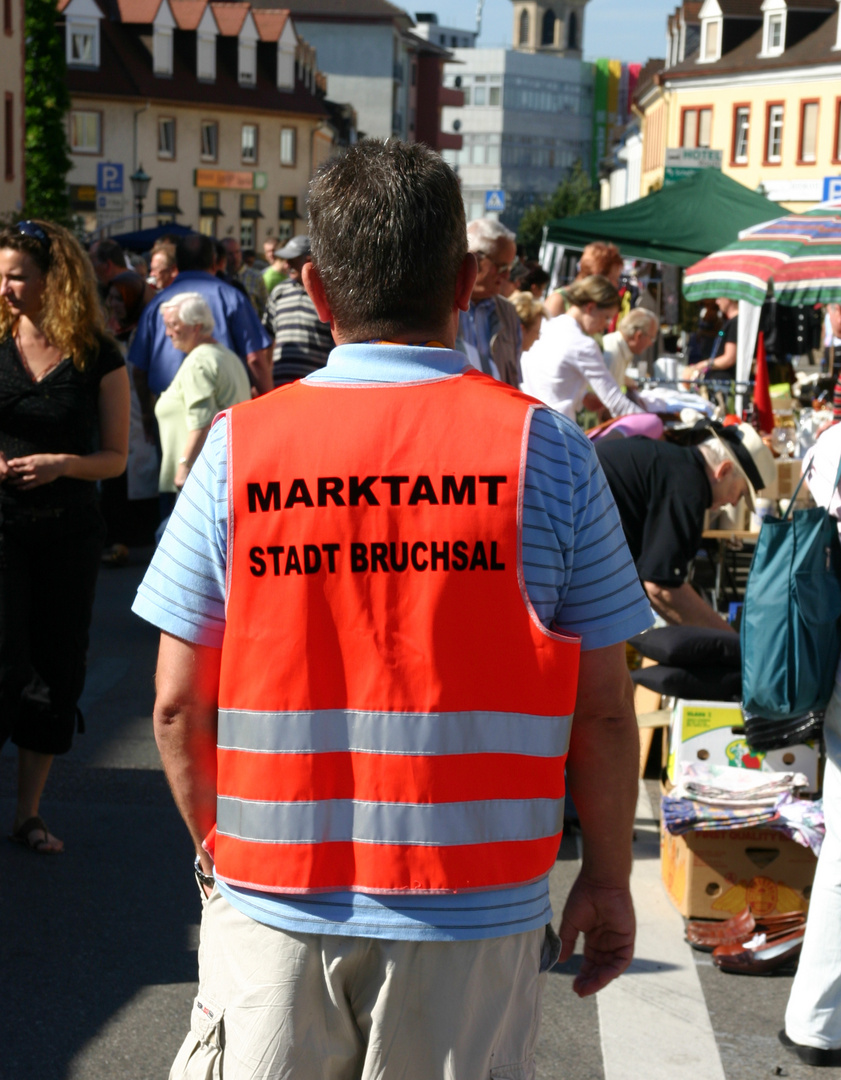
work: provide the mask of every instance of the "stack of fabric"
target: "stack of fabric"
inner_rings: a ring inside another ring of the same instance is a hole
[[[742,688],[741,675],[741,653],[739,636],[731,631],[689,626],[671,626],[653,629],[631,639],[628,643],[642,655],[657,662],[654,666],[644,667],[632,672],[631,677],[634,682],[660,694],[692,700],[725,701],[740,701]]]
[[[677,836],[690,830],[717,831],[751,827],[770,827],[819,854],[825,830],[822,802],[798,798],[798,793],[809,786],[805,775],[793,772],[764,772],[719,766],[687,765],[673,790],[662,797],[662,813],[665,830]]]

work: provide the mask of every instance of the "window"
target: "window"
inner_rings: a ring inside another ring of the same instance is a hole
[[[692,108],[683,110],[681,146],[688,148],[710,148],[711,126],[712,108]]]
[[[768,106],[766,125],[766,163],[781,163],[782,139],[784,108],[783,104],[773,104]]]
[[[13,33],[12,8],[12,0],[3,0],[3,19],[4,31],[7,36],[11,36]]]
[[[256,85],[256,41],[247,41],[240,39],[238,46],[238,77],[241,85]]]
[[[197,38],[197,76],[199,80],[211,82],[215,82],[216,74],[216,34],[199,34]]]
[[[473,104],[476,106],[485,106],[487,102],[487,97],[486,76],[474,76],[474,89]]]
[[[750,108],[746,106],[735,107],[734,114],[734,121],[732,155],[733,164],[748,164],[748,143]]]
[[[99,23],[95,22],[68,20],[66,32],[67,36],[66,63],[70,67],[99,67]]]
[[[201,234],[212,237],[216,237],[217,231],[217,219],[224,214],[220,208],[220,197],[218,192],[212,191],[199,191],[199,230]]]
[[[255,249],[255,241],[256,229],[254,220],[242,220],[240,223],[240,244],[242,249]]]
[[[544,15],[542,23],[541,42],[541,46],[553,46],[555,43],[555,15],[551,10],[547,10]]]
[[[156,192],[156,209],[158,213],[165,216],[158,222],[163,225],[169,221],[174,221],[177,214],[183,213],[178,204],[178,193],[177,189],[164,189],[158,188]]]
[[[158,76],[171,76],[173,72],[173,31],[170,27],[155,26],[153,40],[153,60],[154,74]]]
[[[158,120],[158,158],[167,159],[173,159],[175,156],[175,118],[161,117]]]
[[[579,37],[578,16],[575,11],[571,11],[568,16],[567,24],[568,32],[567,36],[568,42],[568,48],[572,50],[579,50]]]
[[[801,103],[801,117],[799,151],[798,162],[803,163],[814,163],[816,159],[818,125],[819,105],[818,101],[806,101]]]
[[[497,107],[501,105],[501,86],[489,86],[489,105]]]
[[[264,216],[260,209],[260,194],[246,193],[240,195],[240,218],[255,220]]]
[[[97,111],[85,111],[73,110],[70,114],[70,147],[73,152],[78,153],[99,154],[101,150],[101,113]]]
[[[784,44],[784,13],[780,12],[766,14],[763,54],[768,55],[778,55],[783,52]]]
[[[296,128],[281,128],[280,147],[280,164],[286,166],[294,166],[296,163]]]
[[[523,10],[520,15],[519,26],[518,45],[529,45],[529,34],[530,30],[529,21],[529,15],[527,10]]]
[[[702,59],[705,61],[713,61],[719,58],[721,35],[721,19],[710,19],[704,21],[703,29],[702,33],[703,37],[703,52]]]
[[[277,89],[294,89],[295,73],[295,49],[284,42],[285,33],[277,45]]]
[[[214,121],[201,121],[201,144],[200,155],[202,161],[213,162],[218,161],[218,123]]]
[[[243,163],[252,164],[256,164],[258,158],[257,154],[258,144],[258,129],[256,125],[250,124],[246,124],[242,126],[241,137],[241,159]]]
[[[6,91],[4,103],[4,174],[7,181],[14,180],[14,96]]]

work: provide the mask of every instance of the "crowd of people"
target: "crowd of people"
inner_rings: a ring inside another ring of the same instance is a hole
[[[755,497],[776,472],[771,452],[750,424],[704,424],[687,446],[664,440],[663,421],[639,393],[632,369],[661,331],[646,295],[623,283],[624,260],[614,244],[589,244],[573,281],[549,292],[549,274],[518,251],[515,235],[495,219],[465,220],[457,179],[431,150],[368,140],[321,168],[310,189],[308,234],[265,245],[263,270],[236,240],[194,234],[161,240],[141,257],[104,238],[85,250],[65,228],[28,220],[0,230],[0,725],[19,750],[18,793],[11,838],[37,854],[64,850],[39,813],[51,762],[85,726],[79,708],[98,566],[125,564],[132,546],[160,538],[133,609],[161,632],[154,725],[164,768],[192,839],[203,908],[200,989],[190,1031],[171,1075],[284,1076],[394,1075],[420,1080],[439,1075],[530,1075],[545,971],[585,939],[577,993],[597,992],[630,963],[635,928],[629,886],[639,744],[624,643],[653,622],[724,628],[722,620],[686,580],[708,510]],[[574,801],[583,835],[583,866],[554,931],[547,882],[562,830],[565,785]],[[717,378],[735,366],[735,305],[717,300],[724,321],[683,379]],[[791,1013],[796,1046],[841,1045],[841,1031],[815,1035],[819,1006]],[[604,422],[587,435],[577,423],[585,410]],[[821,993],[841,1015],[833,980]]]

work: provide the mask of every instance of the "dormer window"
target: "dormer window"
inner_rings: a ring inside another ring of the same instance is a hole
[[[712,62],[720,59],[722,23],[722,18],[711,18],[703,21],[702,26],[702,44],[700,61],[705,62]]]
[[[762,56],[777,56],[783,53],[785,38],[785,22],[786,14],[785,10],[766,11],[764,22],[763,47]]]
[[[99,67],[99,21],[88,22],[79,20],[69,20],[67,24],[67,54],[66,58],[68,67]]]
[[[64,10],[66,25],[66,63],[69,68],[98,68],[100,64],[100,23],[102,16],[96,4],[91,0],[71,0]]]
[[[240,84],[247,85],[256,85],[256,42],[239,40],[238,49],[238,77]]]
[[[154,73],[159,76],[173,76],[173,32],[170,27],[156,27],[154,28],[153,43],[153,51]]]
[[[216,74],[216,35],[205,35],[199,34],[197,38],[197,76],[200,81],[215,82]]]
[[[240,85],[256,87],[257,75],[257,43],[259,39],[259,35],[256,24],[252,15],[249,10],[241,26],[238,37],[238,80]]]
[[[153,24],[153,71],[156,76],[171,77],[173,73],[173,32],[176,24],[169,7],[167,0],[163,0],[159,8]]]
[[[293,90],[295,83],[295,69],[296,37],[291,24],[287,21],[277,43],[277,89],[282,90]]]
[[[209,5],[205,10],[197,29],[197,51],[196,74],[199,80],[205,82],[216,82],[216,48],[217,26]]]

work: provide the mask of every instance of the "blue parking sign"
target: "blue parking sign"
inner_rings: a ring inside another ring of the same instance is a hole
[[[503,190],[495,189],[497,190],[487,190],[485,194],[485,212],[493,212],[502,213],[505,209],[505,194]]]
[[[120,194],[123,193],[123,165],[115,163],[99,163],[97,166],[97,192],[102,193]]]
[[[841,176],[825,177],[823,184],[823,192],[822,201],[837,201],[841,200]]]

